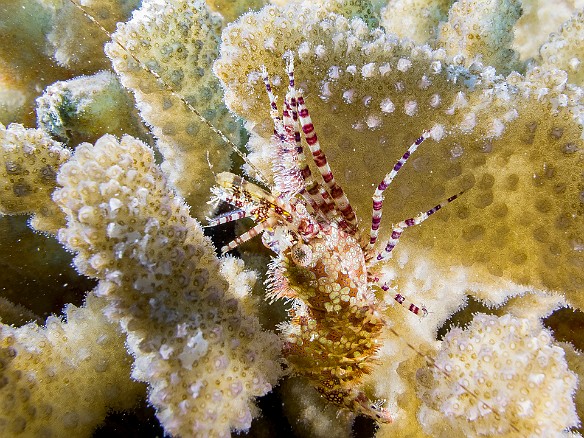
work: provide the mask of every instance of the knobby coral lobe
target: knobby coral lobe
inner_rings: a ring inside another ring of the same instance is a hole
[[[136,359],[132,374],[134,378],[150,384],[149,399],[165,429],[174,435],[228,436],[231,429],[244,430],[249,428],[254,409],[251,398],[268,393],[281,374],[278,358],[279,343],[275,335],[262,331],[256,317],[243,311],[232,291],[237,285],[228,283],[220,272],[220,263],[209,240],[203,234],[200,225],[189,215],[187,206],[167,184],[166,179],[154,162],[153,151],[138,140],[125,136],[119,141],[112,136],[104,136],[93,145],[83,144],[78,146],[72,159],[62,167],[57,180],[62,187],[55,192],[54,199],[67,215],[68,226],[59,230],[59,240],[76,254],[75,264],[82,273],[100,279],[96,293],[108,302],[105,311],[110,319],[119,323],[128,337],[128,347]],[[230,271],[228,278],[234,282],[238,272]]]

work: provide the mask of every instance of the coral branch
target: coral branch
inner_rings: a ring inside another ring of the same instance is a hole
[[[568,369],[563,348],[553,344],[551,334],[536,323],[506,315],[499,318],[478,313],[471,324],[464,330],[456,328],[448,333],[435,360],[436,367],[429,371],[433,377],[425,376],[421,397],[427,405],[419,415],[427,433],[435,434],[442,430],[444,418],[460,434],[465,436],[494,435],[509,437],[538,436],[556,436],[565,429],[576,426],[578,422],[573,397],[577,384],[577,376]],[[439,411],[442,415],[433,418],[432,409]],[[428,370],[421,370],[418,375],[421,379]],[[469,392],[477,396],[469,396]]]
[[[163,2],[149,0],[143,2],[130,21],[119,26],[113,36],[114,42],[106,44],[106,51],[123,84],[134,92],[142,118],[149,124],[158,140],[157,145],[165,160],[162,166],[172,184],[191,205],[204,206],[214,180],[213,173],[228,170],[230,164],[229,155],[232,151],[219,135],[211,130],[185,105],[185,101],[202,114],[206,120],[229,136],[237,144],[239,140],[240,126],[230,115],[222,101],[222,90],[211,69],[213,60],[217,57],[222,23],[219,16],[209,11],[204,1],[175,0]],[[204,218],[208,211],[200,207],[193,212],[200,219]],[[158,83],[152,72],[159,76],[172,91]],[[149,71],[144,70],[141,65],[136,65],[137,58]],[[213,168],[209,169],[208,158]],[[175,96],[180,94],[182,101]]]
[[[95,145],[83,144],[78,147],[73,158],[62,167],[57,180],[64,187],[55,192],[54,198],[67,214],[68,227],[59,231],[59,240],[76,253],[75,264],[80,271],[101,280],[97,292],[108,300],[106,312],[113,320],[120,321],[128,336],[128,345],[136,358],[133,377],[150,385],[149,400],[156,408],[158,417],[168,433],[184,436],[228,436],[230,430],[247,430],[255,411],[252,399],[269,391],[281,373],[278,359],[280,344],[274,334],[262,332],[256,318],[243,312],[228,283],[220,273],[220,265],[210,241],[203,236],[201,226],[189,216],[188,207],[168,186],[166,180],[155,164],[152,151],[140,141],[125,135],[120,142],[111,136],[103,136]]]
[[[43,95],[37,99],[37,113],[38,125],[48,133],[57,138],[72,145],[76,145],[84,141],[93,142],[106,133],[114,135],[126,134],[136,136],[145,136],[145,130],[134,106],[133,97],[123,88],[114,74],[108,71],[102,71],[94,75],[77,77],[67,81],[59,81],[47,87]]]
[[[130,409],[144,390],[144,386],[129,380],[131,360],[124,347],[124,339],[116,325],[107,321],[102,313],[105,302],[89,293],[84,307],[67,306],[65,322],[51,315],[43,328],[34,323],[15,328],[0,323],[0,405],[0,435],[17,437],[54,437],[63,436],[90,437],[95,428],[102,423],[109,409]]]
[[[38,129],[29,129],[17,124],[10,125],[6,128],[0,124],[0,214],[34,214],[32,224],[36,229],[53,233],[64,224],[62,212],[53,204],[50,196],[56,185],[56,174],[61,165],[70,157],[70,151],[62,147],[60,143],[53,140],[44,132]]]

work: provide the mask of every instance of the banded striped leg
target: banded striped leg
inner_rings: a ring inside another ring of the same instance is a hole
[[[343,190],[336,181],[325,155],[320,146],[314,127],[302,96],[297,97],[300,122],[307,142],[311,150],[314,162],[318,168],[323,179],[329,190],[336,207],[350,228],[357,228],[357,218]]]
[[[205,228],[209,227],[213,227],[218,225],[227,223],[251,216],[251,213],[246,212],[245,210],[240,209],[238,210],[232,211],[213,218],[207,218],[208,223]]]
[[[296,144],[296,149],[298,153],[300,173],[304,181],[305,186],[299,193],[304,196],[307,201],[317,213],[322,214],[324,218],[332,220],[334,217],[335,206],[329,194],[323,186],[312,178],[312,173],[307,163],[306,158],[301,142],[300,132],[298,130],[298,118],[297,101],[295,97],[295,91],[293,88],[294,80],[293,71],[289,71],[289,91],[286,97],[286,107],[288,111],[292,113],[292,117],[294,125],[294,136]]]
[[[390,172],[386,174],[384,178],[377,187],[373,196],[372,222],[370,232],[370,238],[369,242],[365,248],[366,251],[371,250],[377,240],[379,227],[381,222],[383,201],[384,200],[383,193],[391,183],[399,171],[411,155],[425,139],[427,139],[430,135],[429,131],[424,131],[420,137],[412,144],[404,154],[396,163]]]
[[[302,95],[295,96],[298,108],[299,120],[307,142],[312,153],[313,159],[325,183],[328,187],[336,208],[342,215],[348,226],[354,230],[357,228],[357,219],[355,213],[342,189],[336,181],[325,155],[320,146],[316,132]],[[290,56],[288,64],[288,72],[290,80],[290,86],[292,95],[296,94],[293,72],[294,70],[293,57]]]
[[[401,235],[406,228],[421,224],[425,220],[430,216],[445,206],[459,197],[463,192],[462,190],[459,194],[454,195],[427,211],[419,214],[413,218],[409,218],[394,225],[392,232],[391,237],[383,251],[380,253],[372,260],[368,263],[370,266],[381,261],[389,258],[391,252],[397,244]],[[366,259],[370,259],[367,256]]]
[[[237,237],[226,245],[221,248],[221,253],[222,255],[236,248],[236,247],[249,240],[261,233],[268,228],[273,225],[273,221],[267,220],[257,224],[246,232],[241,235]]]
[[[427,316],[428,312],[426,308],[422,305],[421,307],[417,305],[410,301],[400,294],[396,293],[393,299],[400,304],[408,310],[416,315],[423,317]]]
[[[286,126],[286,116],[292,115],[291,125],[293,129],[295,143],[298,156],[298,164],[300,173],[306,186],[299,193],[304,196],[307,201],[313,208],[317,212],[323,213],[325,217],[329,217],[334,207],[326,190],[317,182],[312,178],[312,173],[307,163],[301,141],[301,135],[298,128],[299,124],[298,119],[298,109],[296,95],[294,85],[294,78],[293,65],[289,61],[288,66],[289,86],[285,101],[284,121]]]
[[[285,99],[282,118],[279,117],[277,110],[276,98],[273,93],[267,72],[264,65],[262,68],[262,75],[265,86],[270,102],[270,114],[274,123],[274,135],[281,143],[282,149],[287,149],[275,152],[279,154],[283,153],[288,154],[292,152],[285,146],[290,145],[290,141],[292,137],[296,146],[295,153],[298,159],[298,171],[304,182],[304,187],[300,188],[299,192],[311,206],[315,212],[323,212],[325,214],[333,208],[332,203],[328,200],[329,196],[311,177],[311,171],[307,164],[301,143],[300,133],[298,129],[298,120],[297,105],[294,90],[294,80],[292,75],[289,84],[289,91]],[[276,183],[280,182],[280,190],[288,185],[286,179],[291,175],[282,175],[281,181],[278,180],[278,170],[284,171],[286,166],[282,166],[282,169],[276,169]]]
[[[262,76],[265,86],[270,102],[270,115],[274,122],[274,128],[275,126],[274,134],[277,135],[276,128],[277,125],[280,120],[277,107],[276,98],[272,91],[271,85],[269,81],[269,77],[266,68],[262,65],[261,69],[262,71]]]
[[[290,114],[288,102],[285,101],[282,116],[282,123],[275,126],[274,135],[272,138],[270,154],[271,156],[272,169],[274,174],[274,192],[278,194],[278,198],[289,199],[304,189],[306,184],[301,169],[302,158],[299,153],[295,138],[294,129],[295,131],[294,122]]]
[[[411,312],[418,316],[424,317],[427,316],[428,312],[425,306],[419,306],[414,303],[399,293],[396,292],[393,297],[395,301]],[[382,285],[378,283],[378,286],[385,291],[387,291],[391,288],[386,284],[382,284]]]

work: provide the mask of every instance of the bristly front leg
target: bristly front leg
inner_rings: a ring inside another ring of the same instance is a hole
[[[294,85],[294,79],[293,72],[294,68],[292,55],[290,56],[288,64],[288,70],[290,81],[290,95],[295,98],[298,106],[298,114],[300,123],[307,143],[312,153],[313,159],[327,187],[334,202],[337,211],[341,213],[342,219],[339,224],[341,228],[353,235],[357,232],[357,217],[348,199],[343,190],[336,181],[329,165],[325,154],[321,148],[314,126],[302,95],[295,95],[297,90]]]
[[[307,161],[301,141],[300,126],[298,118],[298,103],[296,97],[296,93],[293,67],[289,62],[287,70],[289,79],[288,84],[288,91],[285,98],[285,107],[283,111],[284,125],[288,129],[293,132],[298,158],[298,167],[301,175],[304,181],[304,186],[300,193],[318,214],[329,220],[333,219],[335,206],[330,196],[326,190],[319,182],[314,180],[313,176]]]

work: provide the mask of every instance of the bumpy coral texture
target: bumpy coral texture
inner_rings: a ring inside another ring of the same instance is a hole
[[[532,321],[516,318],[510,315],[498,317],[478,313],[466,329],[454,328],[446,335],[435,361],[436,367],[419,371],[419,377],[425,386],[420,395],[427,405],[418,415],[428,434],[439,437],[444,419],[462,436],[492,435],[508,437],[531,436],[555,436],[565,429],[576,426],[578,421],[572,397],[577,385],[577,376],[568,369],[563,348],[554,344],[551,333]],[[442,414],[433,418],[432,409]]]
[[[258,26],[241,21],[226,30],[222,72],[232,105],[251,123],[255,159],[270,173],[265,146],[272,127],[258,66],[266,64],[281,97],[286,83],[281,57],[286,50],[295,50],[298,83],[304,89],[322,143],[335,173],[359,211],[363,227],[369,227],[372,188],[423,129],[434,127],[435,144],[427,140],[387,192],[382,232],[387,234],[388,224],[428,207],[463,188],[473,188],[418,230],[408,230],[384,273],[395,289],[431,309],[429,316],[421,321],[393,304],[391,289],[385,297],[390,330],[379,353],[379,363],[365,384],[372,395],[386,399],[396,421],[379,429],[378,436],[425,436],[415,415],[421,402],[415,395],[416,370],[426,362],[409,345],[434,357],[436,329],[464,302],[467,292],[498,306],[508,297],[526,290],[512,281],[567,290],[572,303],[582,306],[582,191],[581,90],[565,83],[577,73],[571,44],[579,28],[559,33],[547,54],[561,56],[524,76],[497,77],[492,69],[469,61],[483,49],[469,50],[471,58],[457,57],[455,66],[451,54],[395,41],[391,34],[413,38],[417,43],[434,42],[439,22],[446,21],[451,1],[394,0],[386,6],[393,21],[382,20],[386,34],[370,31],[358,21],[345,20],[355,15],[374,26],[379,2],[325,0],[302,5],[300,1],[272,0],[277,4],[294,3],[282,17],[278,9]],[[166,304],[175,290],[161,263],[176,240],[162,250],[148,246],[160,233],[144,227],[110,239],[106,252],[113,265],[98,274],[116,279],[117,255],[133,254],[131,272],[146,272],[156,293],[132,291],[133,274],[122,274],[122,287],[102,288],[110,292],[108,314],[123,323],[138,359],[135,377],[154,383],[153,402],[168,432],[184,427],[183,415],[213,424],[217,419],[212,411],[203,412],[206,396],[215,407],[215,392],[197,387],[205,375],[216,376],[215,345],[230,345],[225,356],[236,355],[240,364],[242,351],[224,339],[208,340],[226,324],[209,322],[213,310],[202,320],[197,316],[186,337],[178,339],[169,327],[151,323],[159,292]],[[1,32],[0,117],[25,119],[32,125],[30,101],[46,84],[72,75],[45,56],[45,38],[54,26],[54,16],[36,0],[16,0],[0,6],[6,32]],[[513,45],[524,59],[537,54],[538,47],[583,0],[523,0],[524,15],[514,27],[519,37]],[[147,57],[148,67],[162,74],[170,64],[165,80],[175,88],[175,79],[199,66],[198,60],[173,71],[168,59],[176,59],[192,19],[181,21],[185,33],[173,40],[160,2],[148,9],[154,23],[132,36],[128,43],[153,49],[157,40],[180,44],[161,46],[169,58]],[[255,279],[235,258],[221,260],[219,269],[230,285],[220,282],[210,268],[210,281],[223,283],[227,297],[238,297],[242,314],[252,313],[257,303],[246,293]],[[101,50],[104,37],[84,39],[75,36],[95,31],[94,24],[83,18],[64,20],[63,46],[91,45],[96,65],[106,65]],[[138,66],[117,47],[139,87],[160,103],[152,112],[162,114],[182,104],[153,81],[146,83]],[[287,396],[302,398],[299,417],[323,435],[335,416],[321,413],[320,405],[299,391]],[[182,362],[160,333],[181,345],[190,344],[195,359],[207,348],[207,354],[185,374]],[[499,19],[495,13],[477,16],[479,1],[464,20],[478,26],[477,33],[498,23],[510,26],[509,16]],[[187,111],[148,121],[174,135],[174,123],[190,115]],[[100,215],[119,208],[115,196],[98,200]],[[93,242],[94,231],[75,216],[82,242]],[[7,265],[9,253],[0,263],[11,286],[20,265]],[[193,373],[196,383],[184,402],[178,399],[185,391],[180,387]],[[538,305],[517,299],[527,318],[538,312]],[[194,212],[203,216],[206,188],[198,199],[191,199]],[[173,181],[196,178],[197,172],[172,170]],[[100,161],[91,176],[111,167],[110,157],[99,155]],[[196,108],[210,108],[222,99],[210,85],[212,99]],[[3,235],[14,235],[14,217],[3,223]],[[192,9],[177,7],[169,16],[190,16]],[[193,316],[181,301],[180,307],[179,320]],[[143,182],[139,178],[124,185],[134,191]],[[193,54],[208,41],[197,36]],[[193,147],[202,150],[216,147],[206,141]],[[456,424],[448,428],[451,436],[462,435]],[[568,75],[554,69],[561,58]],[[189,87],[177,87],[190,103]],[[453,44],[470,47],[453,33]],[[345,418],[335,423],[348,434]],[[235,403],[246,404],[251,390]],[[276,340],[269,336],[261,342],[268,346]],[[29,243],[30,253],[37,253],[36,243]],[[219,303],[222,316],[230,307]],[[495,54],[493,63],[508,59]],[[98,14],[101,23],[114,22]],[[222,161],[209,153],[212,164]],[[32,304],[44,311],[37,297]],[[204,245],[205,259],[212,249]],[[510,40],[500,40],[506,50]],[[219,35],[213,23],[213,39]],[[23,295],[17,286],[12,294]],[[191,407],[196,392],[197,407]]]
[[[122,44],[145,66],[159,75],[172,91],[158,83],[151,73],[142,69],[130,55],[115,42],[106,45],[106,51],[123,84],[134,92],[142,118],[149,124],[158,140],[157,145],[164,157],[163,168],[168,175],[172,184],[191,205],[204,206],[214,179],[213,172],[227,170],[230,164],[229,156],[231,149],[218,135],[210,130],[176,95],[180,95],[196,109],[212,124],[237,142],[239,137],[239,124],[231,117],[222,101],[221,88],[211,69],[213,60],[217,57],[222,23],[219,16],[210,12],[204,1],[173,0],[167,1],[148,0],[143,2],[140,9],[134,12],[131,20],[119,26],[113,38]],[[208,211],[200,206],[193,213],[202,219]]]
[[[438,23],[448,20],[448,11],[454,0],[395,0],[388,3],[386,7],[381,10],[381,24],[387,31],[402,37],[410,38],[417,43],[425,43],[429,41],[433,41],[437,38],[438,30]]]
[[[578,349],[568,342],[561,342],[560,345],[564,350],[566,355],[566,360],[571,371],[575,372],[577,374],[579,383],[579,389],[576,393],[574,399],[578,416],[580,419],[584,417],[584,391],[582,391],[582,382],[584,378],[584,354]],[[580,420],[580,430],[582,425]]]
[[[379,24],[379,18],[382,8],[387,4],[386,0],[315,0],[309,3],[313,5],[344,16],[348,18],[354,17],[358,17],[365,21],[371,27],[377,27]],[[304,0],[270,0],[273,5],[293,7],[294,4],[299,5],[306,2]]]
[[[420,352],[434,358],[439,345],[436,340],[438,330],[446,324],[449,318],[466,304],[468,294],[480,297],[488,297],[493,305],[500,305],[510,296],[516,296],[525,293],[525,287],[514,285],[511,281],[500,278],[487,285],[478,281],[472,270],[461,266],[443,266],[440,262],[431,260],[423,254],[409,251],[403,251],[382,269],[380,273],[387,282],[393,286],[383,297],[387,308],[384,312],[387,328],[382,337],[383,343],[378,352],[378,361],[371,374],[364,383],[370,390],[373,397],[387,400],[387,406],[394,416],[394,422],[390,424],[381,424],[376,437],[412,436],[425,436],[416,415],[421,403],[416,391],[416,370],[425,365],[428,359]],[[395,303],[393,296],[396,291],[426,306],[430,312],[425,318],[421,319],[405,312],[403,308]],[[523,306],[526,312],[533,312],[539,317],[538,307],[531,302]],[[560,306],[555,299],[554,308]]]
[[[552,2],[545,0],[522,0],[522,10],[523,12],[514,29],[515,39],[513,46],[520,54],[523,60],[537,56],[541,45],[546,41],[552,32],[556,32],[561,27],[562,23],[566,22],[575,11],[584,7],[584,0],[559,0]]]
[[[231,22],[244,13],[253,10],[259,9],[266,4],[266,0],[207,0],[206,2],[213,11],[220,13],[227,22]]]
[[[273,79],[275,94],[285,95],[282,55],[290,50],[295,55],[297,83],[303,88],[322,145],[340,184],[344,187],[365,228],[371,215],[371,197],[365,194],[374,187],[422,130],[431,128],[436,142],[426,142],[394,181],[386,198],[380,242],[389,235],[390,224],[428,208],[464,188],[467,193],[425,225],[408,231],[396,252],[423,253],[447,266],[472,266],[476,277],[487,284],[502,276],[515,282],[567,291],[575,304],[582,306],[584,256],[580,250],[583,224],[581,130],[579,123],[581,89],[566,84],[565,72],[534,70],[524,77],[514,72],[504,79],[492,68],[474,64],[472,71],[452,64],[445,52],[400,42],[378,29],[370,31],[362,20],[349,20],[307,3],[290,7],[267,6],[257,14],[246,14],[224,31],[220,58],[214,66],[226,89],[226,101],[232,110],[248,120],[254,131],[252,149],[258,151],[259,165],[268,174],[270,164],[260,158],[271,133],[269,113],[259,67],[264,64]]]
[[[513,26],[521,15],[521,2],[517,0],[490,0],[479,2],[471,0],[462,0],[453,4],[449,11],[448,20],[439,27],[439,37],[436,45],[444,48],[450,57],[461,55],[467,59],[467,66],[477,59],[487,65],[495,66],[499,72],[508,72],[522,68],[518,61],[519,55],[510,47],[513,40]]]
[[[210,240],[204,237],[200,225],[189,216],[188,207],[168,186],[165,178],[155,164],[152,150],[136,139],[125,135],[119,143],[113,136],[103,136],[95,145],[83,144],[78,147],[73,158],[61,168],[57,181],[64,187],[55,192],[54,198],[67,214],[68,227],[59,231],[59,240],[77,253],[75,264],[82,273],[100,279],[97,293],[108,300],[106,312],[113,320],[120,321],[127,334],[130,351],[135,355],[133,378],[149,383],[149,399],[167,433],[183,436],[229,436],[231,430],[247,430],[255,411],[252,399],[270,391],[280,372],[278,360],[280,345],[275,334],[262,332],[256,318],[243,312],[231,291],[231,287],[220,273],[220,265]]]
[[[584,11],[581,10],[564,23],[559,31],[550,35],[550,39],[540,48],[540,53],[544,66],[555,68],[560,68],[568,72],[568,80],[579,85],[584,85],[584,22]]]
[[[388,438],[398,436],[469,436],[462,433],[455,423],[446,422],[440,418],[441,414],[436,414],[435,421],[440,423],[429,435],[428,428],[423,428],[417,415],[424,402],[420,398],[418,385],[426,382],[433,372],[437,372],[439,378],[449,380],[436,369],[430,366],[440,350],[440,341],[436,341],[438,329],[445,325],[439,314],[454,313],[453,306],[467,305],[456,296],[465,293],[465,286],[474,287],[472,276],[466,276],[463,269],[454,269],[450,272],[429,264],[419,255],[416,259],[411,259],[406,263],[418,266],[407,278],[399,278],[399,290],[411,296],[418,287],[422,292],[419,299],[438,312],[438,322],[432,313],[423,320],[410,320],[393,309],[387,313],[390,329],[396,331],[385,336],[386,341],[379,353],[379,364],[374,370],[368,382],[377,397],[387,399],[389,405],[396,405],[396,420],[391,424],[382,424],[376,434],[377,438]],[[540,327],[540,319],[566,304],[562,296],[543,293],[533,293],[513,298],[510,304],[499,308],[497,314],[504,315],[509,312],[516,317],[530,319],[530,324]],[[463,312],[455,313],[465,324],[472,319],[472,306]],[[528,436],[527,430],[523,430],[519,424],[520,436]],[[553,375],[553,370],[546,369],[546,374]],[[505,285],[500,284],[494,287],[504,289]],[[473,398],[472,394],[467,393],[468,398]],[[399,273],[400,268],[396,266],[395,270]],[[416,372],[423,367],[424,371]]]
[[[84,307],[67,306],[65,313],[67,322],[53,316],[48,318],[43,328],[34,323],[17,328],[0,324],[0,435],[15,437],[61,437],[65,436],[90,437],[95,428],[102,423],[109,409],[130,409],[144,390],[143,385],[130,381],[131,359],[123,347],[123,338],[116,325],[107,321],[103,315],[104,300],[89,294]]]
[[[59,168],[70,156],[70,151],[57,142],[51,139],[44,131],[37,129],[29,129],[17,124],[9,125],[7,129],[0,123],[0,214],[13,214],[34,213],[33,224],[37,229],[55,233],[58,228],[64,224],[61,211],[52,203],[51,194],[56,185],[56,175]]]
[[[134,105],[133,99],[121,85],[115,75],[108,71],[103,71],[90,76],[82,76],[66,81],[58,81],[46,88],[42,96],[37,99],[37,123],[42,129],[56,138],[73,145],[86,141],[95,141],[104,134],[120,135],[125,134],[136,136],[143,134],[143,129]]]

